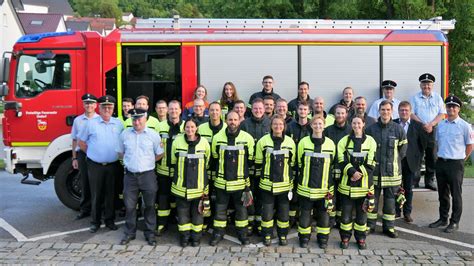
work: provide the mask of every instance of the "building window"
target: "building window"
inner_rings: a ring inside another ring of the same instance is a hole
[[[32,20],[30,24],[32,25],[36,25],[39,26],[43,25],[43,21],[41,20]]]

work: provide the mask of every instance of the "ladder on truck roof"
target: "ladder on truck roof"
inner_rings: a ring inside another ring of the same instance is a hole
[[[335,20],[313,19],[216,19],[194,18],[181,18],[177,15],[172,18],[160,18],[138,19],[135,28],[138,29],[228,29],[279,29],[283,30],[290,29],[390,29],[427,30],[438,30],[446,33],[450,30],[454,30],[456,19],[448,20],[442,20],[442,17],[437,17],[427,20]]]

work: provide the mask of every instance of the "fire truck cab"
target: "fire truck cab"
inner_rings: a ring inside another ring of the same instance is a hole
[[[6,171],[24,174],[23,183],[33,183],[26,179],[30,175],[41,181],[54,178],[57,196],[68,207],[78,209],[81,190],[77,171],[71,167],[71,128],[74,118],[83,112],[81,98],[85,92],[99,96],[109,94],[117,97],[116,116],[121,116],[121,98],[142,95],[150,97],[152,106],[158,100],[179,100],[184,104],[192,99],[193,91],[198,84],[206,85],[209,100],[219,100],[224,82],[231,81],[236,85],[240,98],[247,101],[251,93],[261,90],[261,78],[271,74],[275,79],[274,91],[287,100],[296,98],[298,82],[307,81],[310,85],[310,96],[323,96],[327,109],[339,100],[343,87],[352,86],[355,95],[366,96],[368,104],[381,97],[380,82],[386,78],[397,81],[396,98],[407,100],[419,90],[418,75],[428,72],[436,76],[435,90],[445,97],[448,90],[448,49],[447,32],[454,28],[455,21],[432,20],[422,21],[283,20],[231,19],[184,19],[176,17],[169,19],[143,19],[132,29],[118,29],[104,38],[93,32],[68,32],[27,35],[19,39],[10,53],[4,54],[0,66],[0,93],[4,98],[3,138],[6,156]]]

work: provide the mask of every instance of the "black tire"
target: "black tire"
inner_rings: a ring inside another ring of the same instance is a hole
[[[60,201],[66,206],[74,210],[80,210],[81,186],[80,176],[78,170],[73,169],[72,164],[71,158],[68,158],[60,164],[56,172],[54,181],[55,191]]]

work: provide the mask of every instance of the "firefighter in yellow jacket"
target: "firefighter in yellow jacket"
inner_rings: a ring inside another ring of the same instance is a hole
[[[321,116],[314,116],[311,120],[312,135],[302,138],[298,145],[298,163],[300,171],[300,176],[298,181],[297,190],[300,215],[298,228],[300,244],[301,247],[307,247],[311,234],[311,213],[313,210],[317,218],[317,241],[320,248],[326,248],[330,231],[329,214],[334,208],[332,201],[334,193],[334,184],[331,172],[336,153],[336,148],[333,141],[322,134],[325,126],[325,119]]]
[[[212,141],[212,153],[213,159],[218,160],[217,165],[217,175],[214,181],[214,185],[216,190],[216,212],[214,218],[214,230],[210,245],[215,246],[221,241],[225,233],[225,229],[227,224],[227,210],[230,201],[233,202],[235,209],[235,224],[239,239],[244,246],[250,243],[247,235],[248,217],[247,208],[251,200],[250,192],[249,167],[253,163],[254,147],[254,141],[252,136],[239,128],[240,123],[238,114],[232,110],[227,116],[227,128],[218,132],[214,137]]]
[[[341,211],[340,232],[341,240],[340,247],[344,249],[348,248],[353,228],[355,237],[359,249],[366,249],[366,233],[367,211],[371,211],[375,205],[374,194],[374,188],[372,172],[375,166],[374,158],[377,147],[376,141],[370,136],[364,133],[365,121],[363,117],[357,116],[353,118],[351,123],[352,129],[351,133],[342,138],[338,144],[338,161],[341,166],[342,176],[338,191],[341,195]],[[353,210],[355,210],[355,219],[353,222]]]
[[[193,247],[199,246],[203,227],[203,213],[209,208],[209,200],[208,196],[209,190],[207,168],[210,157],[210,145],[206,139],[197,134],[197,122],[191,118],[185,121],[185,134],[177,137],[173,143],[171,155],[171,163],[175,168],[171,191],[176,198],[178,221],[178,229],[180,237],[180,246],[187,247],[190,240]]]
[[[171,193],[171,188],[172,178],[174,175],[174,169],[171,165],[171,156],[172,144],[178,135],[182,133],[184,125],[184,123],[181,119],[181,104],[175,100],[171,100],[168,105],[168,119],[159,123],[158,127],[164,151],[164,156],[157,164],[158,193],[156,198],[157,208],[157,228],[156,232],[157,236],[161,236],[166,229],[171,211],[171,209],[175,203]]]
[[[271,133],[264,136],[257,142],[255,160],[256,169],[261,169],[261,175],[259,185],[262,207],[262,218],[261,223],[263,238],[263,242],[266,246],[270,246],[274,223],[273,215],[276,208],[277,224],[277,231],[280,245],[287,245],[287,236],[289,228],[289,205],[292,194],[293,182],[293,173],[292,168],[294,165],[296,154],[296,149],[295,144],[292,138],[284,134],[286,127],[285,119],[282,116],[276,115],[271,118]]]
[[[204,138],[208,141],[209,145],[212,145],[212,140],[214,136],[221,130],[226,128],[227,126],[225,122],[222,118],[222,112],[221,105],[217,102],[212,102],[209,106],[209,121],[198,126],[198,131],[199,135]],[[209,180],[209,192],[211,207],[211,212],[206,212],[205,217],[204,226],[204,230],[206,230],[213,220],[212,216],[215,211],[215,191],[213,182],[216,175],[216,167],[210,165],[208,170]]]

